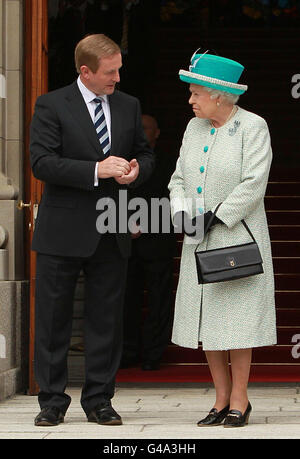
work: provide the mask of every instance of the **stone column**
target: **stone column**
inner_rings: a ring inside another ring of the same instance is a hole
[[[28,315],[28,285],[24,279],[23,226],[23,213],[17,209],[17,203],[22,197],[24,185],[23,156],[24,91],[23,87],[24,81],[24,46],[23,9],[25,0],[0,0],[0,399],[10,396],[22,386],[26,372],[21,371],[22,365],[26,366]]]

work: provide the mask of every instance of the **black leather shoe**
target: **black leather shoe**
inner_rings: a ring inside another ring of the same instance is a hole
[[[35,426],[55,426],[59,424],[64,422],[64,415],[60,410],[60,409],[56,407],[52,407],[48,406],[50,407],[44,407],[41,411],[36,417],[34,421]]]
[[[149,371],[158,370],[160,368],[160,364],[159,361],[149,361],[151,360],[143,362],[142,366],[142,370],[145,371]]]
[[[237,410],[233,409],[229,411],[227,416],[226,417],[224,423],[224,427],[242,427],[248,424],[250,413],[252,409],[250,402],[248,402],[248,405],[246,410],[243,415],[239,410]]]
[[[89,423],[90,422],[95,422],[102,425],[122,425],[122,420],[120,416],[112,407],[110,402],[104,402],[106,403],[99,404],[94,410],[90,412],[87,418]]]
[[[229,411],[229,405],[226,406],[226,407],[219,411],[215,408],[211,409],[211,410],[208,415],[203,419],[201,420],[196,424],[200,427],[204,427],[221,425],[224,419],[227,415]]]

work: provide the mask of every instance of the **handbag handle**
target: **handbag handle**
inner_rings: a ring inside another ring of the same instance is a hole
[[[211,217],[208,223],[207,229],[209,229],[212,222],[215,216],[217,211],[222,203],[219,203],[216,208],[214,212],[213,212]],[[244,219],[241,220],[241,221],[247,231],[254,242],[256,243],[256,241],[251,231],[246,223]]]
[[[216,213],[222,203],[219,203],[216,208],[214,212],[212,214],[209,221],[208,222],[207,227],[207,231],[208,231],[211,225],[213,220],[214,220],[214,218],[216,215]]]
[[[208,222],[207,227],[207,231],[208,231],[211,225],[213,220],[216,215],[217,210],[218,210],[222,203],[222,202],[218,204],[215,210],[212,214],[209,221]],[[248,226],[244,220],[243,218],[241,221],[245,228],[249,234],[253,241],[254,242],[256,243],[256,241],[253,235]],[[197,249],[199,245],[199,244],[198,244],[195,250],[195,253]]]

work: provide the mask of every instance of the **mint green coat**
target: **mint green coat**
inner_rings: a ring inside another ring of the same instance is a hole
[[[259,275],[237,280],[203,285],[198,285],[194,253],[196,243],[185,236],[182,250],[179,279],[176,297],[172,342],[180,346],[197,349],[200,340],[204,350],[224,350],[256,347],[276,344],[276,328],[274,290],[274,280],[270,241],[264,205],[264,198],[272,157],[272,152],[268,127],[264,119],[255,114],[238,107],[236,114],[224,126],[213,130],[209,120],[194,118],[188,123],[176,167],[169,184],[172,215],[181,210],[186,210],[192,217],[202,212],[215,209],[218,203],[223,202],[216,215],[225,223],[213,227],[198,246],[198,250],[205,250],[245,243],[252,241],[241,222],[244,218],[257,242],[262,256],[264,273]]]

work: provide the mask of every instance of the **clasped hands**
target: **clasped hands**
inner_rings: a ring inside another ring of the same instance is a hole
[[[129,162],[125,159],[121,157],[111,156],[102,161],[98,163],[98,178],[109,178],[113,177],[119,184],[129,184],[134,181],[135,181],[139,173],[139,164],[137,160],[133,159]]]
[[[200,230],[200,225],[203,225],[203,235],[204,237],[211,227],[217,224],[224,224],[215,214],[210,224],[209,223],[213,214],[211,211],[208,211],[203,214],[198,216],[191,219],[185,211],[178,211],[174,216],[173,221],[175,227],[179,227],[186,235],[193,238],[198,236],[199,228]]]

